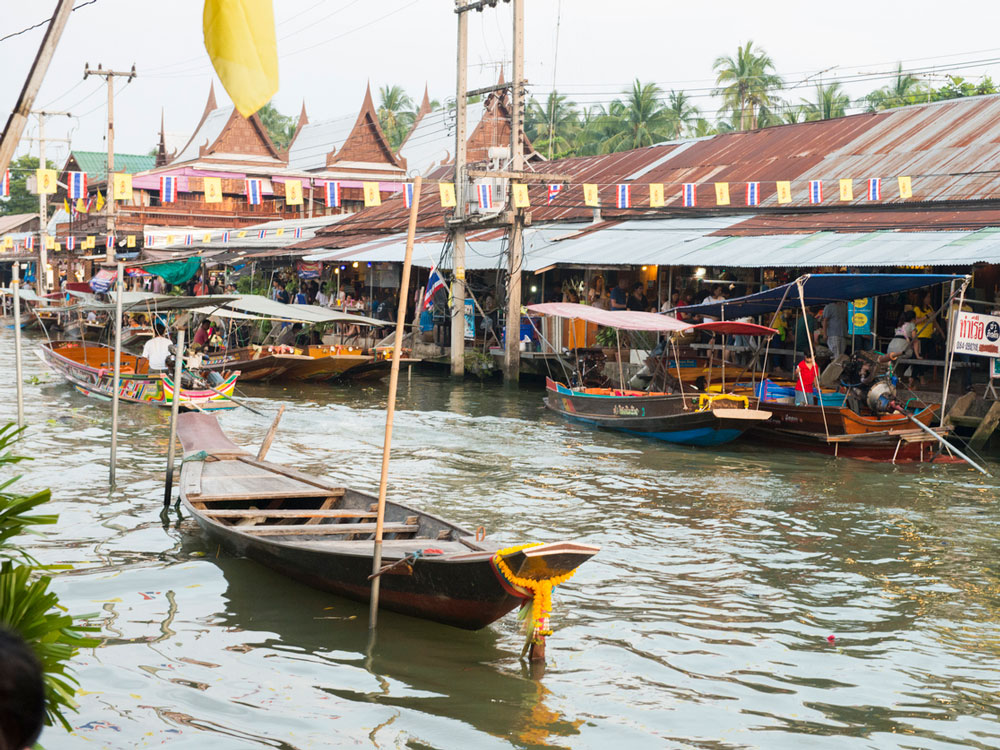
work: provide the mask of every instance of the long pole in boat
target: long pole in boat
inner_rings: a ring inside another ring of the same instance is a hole
[[[164,497],[164,508],[169,507],[172,493],[172,488],[175,456],[176,426],[180,402],[185,332],[184,328],[179,326],[177,333],[173,390],[169,431],[169,437]]]
[[[115,480],[117,453],[117,448],[121,359],[122,306],[124,264],[120,260],[117,265],[117,271],[115,283],[116,295],[115,341],[114,356],[112,406],[112,427],[110,457],[109,482],[113,488],[115,484]]]
[[[405,332],[405,318],[407,303],[405,290],[399,297],[396,325],[387,402],[385,432],[379,489],[373,557],[372,574],[378,573],[382,564],[382,548],[389,462],[395,405],[399,372],[402,339]],[[413,198],[410,211],[404,262],[401,280],[401,290],[408,289],[418,211],[421,193],[422,178],[418,176],[414,179]],[[376,629],[381,576],[372,578],[370,601],[369,630]]]
[[[17,422],[19,429],[24,426],[23,386],[22,365],[21,327],[19,263],[15,261],[12,265],[12,279],[11,283],[12,291],[15,343],[15,367],[17,414]]]

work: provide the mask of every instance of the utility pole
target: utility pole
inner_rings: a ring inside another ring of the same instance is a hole
[[[47,194],[39,190],[39,215],[40,219],[39,236],[39,271],[37,275],[36,283],[39,295],[47,294],[48,289],[47,224]],[[59,112],[37,111],[32,113],[38,117],[39,127],[38,139],[39,143],[39,169],[47,169],[46,154],[46,141],[51,140],[57,140],[69,142],[69,139],[45,139],[45,121],[47,117],[64,115],[68,117],[73,116],[68,112]]]
[[[102,76],[106,79],[108,100],[107,109],[108,123],[107,148],[106,191],[107,195],[106,202],[107,212],[106,229],[108,236],[113,236],[115,232],[115,203],[113,193],[114,154],[114,90],[113,85],[115,77],[126,77],[130,83],[137,75],[134,63],[129,72],[120,72],[109,69],[105,71],[99,63],[97,69],[91,69],[86,62],[84,73],[84,81],[89,75]],[[106,264],[113,264],[115,260],[115,250],[112,246],[106,250]]]
[[[513,194],[514,181],[510,181],[511,230],[509,244],[509,256],[504,371],[504,380],[508,383],[517,383],[519,378],[520,357],[521,283],[523,247],[523,228],[524,222],[523,209],[514,207]],[[523,34],[524,15],[523,0],[512,0],[513,22],[512,42],[513,52],[511,94],[511,149],[512,171],[519,174],[524,168],[522,135],[523,131],[524,63]]]
[[[456,0],[456,12],[458,20],[457,44],[456,117],[455,180],[456,195],[455,224],[452,231],[453,253],[453,268],[450,354],[451,353],[451,375],[460,377],[464,376],[465,288],[465,237],[466,199],[467,111],[468,10],[461,9],[462,0]]]

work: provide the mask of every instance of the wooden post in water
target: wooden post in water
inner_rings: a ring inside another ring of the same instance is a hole
[[[114,355],[112,407],[112,427],[110,457],[109,480],[110,485],[114,488],[116,470],[120,379],[121,351],[123,283],[124,266],[123,262],[118,262],[115,284],[116,294],[115,344]]]
[[[382,547],[389,461],[395,404],[397,390],[402,342],[405,326],[405,319],[407,300],[404,292],[399,298],[387,403],[385,432],[379,489],[372,573],[378,573],[382,563]],[[418,176],[414,182],[414,196],[411,204],[401,285],[402,291],[408,288],[413,248],[422,183],[422,178]],[[381,575],[372,579],[370,601],[369,628],[372,632],[376,628]]]
[[[164,508],[169,507],[171,498],[175,456],[176,426],[179,409],[183,363],[183,358],[185,334],[183,327],[179,327],[177,334],[177,339],[175,357],[174,380],[173,397],[171,407],[167,461],[167,467],[165,481]]]
[[[15,345],[15,369],[17,412],[17,423],[19,428],[24,427],[23,385],[22,362],[20,296],[19,262],[15,261],[12,265],[12,278],[11,282],[12,292],[14,325]]]
[[[287,405],[282,404],[272,423],[258,452],[257,457],[257,461],[263,461],[273,441],[281,418]]]

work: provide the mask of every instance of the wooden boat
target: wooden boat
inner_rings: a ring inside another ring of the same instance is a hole
[[[113,397],[114,361],[114,349],[106,346],[78,341],[52,341],[41,344],[41,358],[55,371],[61,375],[84,395],[109,400]],[[122,352],[121,357],[119,399],[127,402],[166,407],[171,406],[174,396],[175,386],[169,374],[150,372],[147,359]],[[239,374],[233,373],[227,375],[217,388],[181,388],[180,393],[180,407],[184,409],[218,410],[235,408],[236,404],[228,398],[233,392]]]
[[[212,415],[187,413],[179,418],[177,431],[185,451],[180,480],[180,500],[210,538],[234,554],[249,557],[305,584],[363,602],[369,599],[377,498],[277,464],[261,461],[229,440]],[[500,550],[498,545],[477,537],[474,532],[404,504],[389,502],[386,506],[380,603],[386,609],[467,629],[483,628],[535,596],[531,590],[509,580],[546,581],[569,574],[600,550],[595,546],[565,542]]]
[[[269,381],[279,378],[299,363],[311,359],[306,355],[296,353],[295,347],[275,345],[263,346],[252,346],[230,349],[215,353],[202,353],[201,358],[200,369],[218,372],[235,371],[240,373],[240,378],[243,382],[258,381]]]
[[[361,380],[380,379],[387,375],[391,361],[382,354],[370,354],[357,347],[330,345],[313,345],[303,348],[281,345],[266,345],[231,349],[216,353],[204,353],[200,364],[203,369],[215,371],[239,371],[244,382],[253,381],[327,382],[337,380]]]
[[[547,377],[545,405],[563,416],[597,426],[684,445],[713,446],[731,442],[755,425],[765,421],[771,416],[770,412],[749,408],[748,398],[723,394],[701,394],[687,395],[602,388],[570,388]]]

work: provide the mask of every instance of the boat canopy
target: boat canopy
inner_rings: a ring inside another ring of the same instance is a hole
[[[389,322],[364,316],[351,314],[315,305],[286,304],[258,295],[242,295],[226,304],[222,310],[211,313],[225,316],[224,309],[235,310],[258,318],[305,323],[311,325],[327,323],[348,323],[376,327],[389,325]]]
[[[906,291],[948,282],[965,280],[966,276],[947,274],[807,274],[792,282],[747,296],[725,300],[720,303],[692,305],[671,309],[671,313],[681,312],[692,315],[731,319],[764,314],[789,306],[797,307],[801,304],[796,286],[801,284],[806,307],[823,306],[831,302],[852,300]]]
[[[755,324],[736,321],[711,322],[694,325],[664,314],[635,311],[611,311],[577,303],[538,303],[527,308],[530,313],[568,319],[580,319],[607,327],[625,330],[639,330],[665,332],[673,332],[691,330],[705,330],[733,335],[768,336],[777,333],[775,329]]]

